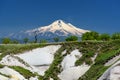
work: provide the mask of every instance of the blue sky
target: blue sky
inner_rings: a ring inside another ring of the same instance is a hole
[[[69,22],[78,27],[84,29],[92,30],[96,31],[100,33],[109,33],[120,32],[120,0],[0,0],[0,33],[9,33],[21,31],[23,30],[32,29],[40,26],[44,26],[50,24],[54,21],[60,19],[61,19],[66,22]]]

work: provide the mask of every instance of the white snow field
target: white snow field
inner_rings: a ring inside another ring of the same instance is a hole
[[[16,56],[11,55],[7,55],[3,58],[2,59],[0,62],[0,64],[4,65],[13,66],[19,66],[29,70],[32,68],[25,65],[25,64],[19,61],[16,57]]]
[[[60,45],[52,45],[48,46],[41,48],[34,49],[30,51],[17,55],[19,57],[31,65],[47,65],[51,64],[54,58],[54,53],[62,46]]]
[[[78,78],[82,76],[84,73],[85,75],[85,73],[90,67],[90,66],[83,64],[83,65],[75,67],[72,67],[64,70],[57,76],[62,80],[78,80]]]
[[[18,55],[15,55],[19,57],[29,64],[33,66],[32,67],[34,71],[39,73],[40,75],[44,75],[44,73],[49,67],[49,66],[52,62],[53,61],[55,52],[62,46],[60,45],[52,45],[48,46],[41,48],[34,49],[30,51],[22,53]]]
[[[13,80],[27,80],[21,74],[14,70],[13,69],[6,67],[0,69],[0,73],[10,76],[11,79],[13,79]],[[6,79],[8,78],[2,77]],[[4,80],[4,79],[3,79]],[[9,80],[9,79],[8,80]]]
[[[8,80],[10,79],[4,76],[0,75],[0,80]]]
[[[56,51],[60,48],[61,48],[61,45],[48,45],[50,46],[46,46],[42,48],[37,48],[30,51],[25,52],[15,55],[7,55],[1,59],[0,64],[11,66],[20,66],[34,73],[35,72],[36,72],[40,75],[44,76],[46,70],[47,70],[54,59],[54,55]],[[86,73],[84,72],[87,72],[89,70],[90,66],[85,64],[84,62],[83,64],[79,66],[75,66],[76,59],[77,61],[81,56],[82,58],[82,53],[77,49],[73,50],[70,54],[68,54],[65,56],[64,57],[61,63],[61,67],[62,69],[61,73],[58,74],[58,76],[60,79],[61,80],[79,80],[77,79]],[[3,75],[0,75],[0,80],[28,80],[26,79],[18,72],[8,67],[5,67],[0,69],[0,73],[11,76],[11,78],[8,78]],[[28,79],[30,80],[38,80],[37,76],[36,77],[32,77]],[[18,59],[17,57],[18,57],[27,63],[28,63],[28,66]],[[93,62],[94,62],[94,61],[97,56],[97,54],[92,57],[91,58]],[[60,54],[64,55],[66,54],[67,50],[65,50]],[[113,72],[116,71],[116,67],[115,69],[111,71],[111,73],[115,73]],[[51,77],[50,80],[53,80]],[[113,76],[110,77],[113,78]]]
[[[104,72],[104,74],[97,80],[120,80],[120,60],[118,61],[108,69]]]
[[[61,64],[63,69],[63,71],[57,76],[62,80],[78,80],[78,78],[84,74],[90,67],[90,66],[83,64],[80,66],[75,66],[75,64],[76,60],[82,56],[82,55],[79,51],[78,49],[74,50],[69,54],[70,55],[65,56]]]
[[[71,67],[75,66],[75,64],[76,60],[82,56],[82,55],[79,51],[78,49],[74,50],[69,54],[70,55],[65,56],[61,64],[63,69],[67,69]]]

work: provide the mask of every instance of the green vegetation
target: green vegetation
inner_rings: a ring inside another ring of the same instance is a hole
[[[67,54],[71,54],[69,53],[76,48],[78,48],[75,46],[78,46],[79,42],[73,42],[75,43],[72,42],[68,43],[59,43],[63,46],[55,53],[54,60],[47,71],[46,71],[44,76],[43,79],[44,80],[50,80],[48,79],[53,78],[55,80],[60,80],[57,75],[62,71],[61,66],[62,65],[60,65],[65,55],[66,57]],[[65,49],[66,50],[66,54],[62,55],[62,53]]]
[[[109,68],[102,65],[92,65],[90,69],[87,71],[85,75],[79,78],[79,80],[96,80],[103,74],[106,69],[107,69]]]
[[[69,42],[64,43],[64,46],[62,48],[65,48],[60,50],[59,55],[58,53],[56,57],[55,57],[53,62],[50,67],[46,72],[45,77],[44,75],[44,80],[52,78],[55,80],[59,80],[58,76],[57,78],[58,72],[59,74],[62,70],[60,65],[65,55],[70,54],[71,51],[75,49],[79,49],[80,51],[81,53],[82,51],[83,56],[76,61],[76,66],[78,66],[85,62],[86,64],[91,65],[91,67],[83,76],[78,79],[81,80],[96,80],[103,74],[105,70],[109,68],[111,66],[104,66],[104,65],[107,61],[111,59],[117,55],[119,55],[120,51],[120,40],[115,40],[113,41],[91,41],[75,42]],[[92,59],[91,61],[91,57],[92,57],[96,54],[98,55],[95,60],[95,63],[93,63]],[[62,55],[61,56],[61,52],[65,50],[64,49],[66,49],[66,54]]]
[[[28,78],[38,76],[40,80],[41,80],[42,76],[40,76],[36,73],[33,73],[28,70],[23,68],[19,66],[11,66],[9,67],[15,70],[25,77],[26,79],[30,79]]]
[[[113,40],[120,39],[120,33],[114,33],[113,35],[112,33],[112,38]]]
[[[45,73],[43,80],[50,80],[48,79],[53,78],[55,80],[59,80],[58,75],[57,77],[58,74],[58,72],[59,74],[61,69],[59,68],[62,66],[58,65],[61,63],[63,59],[63,55],[61,55],[62,51],[66,48],[63,46],[55,53],[54,60],[47,71]]]
[[[21,53],[25,51],[31,50],[35,48],[40,47],[46,46],[46,44],[10,44],[4,45],[5,44],[1,45],[0,46],[0,53],[2,53],[0,56],[0,60],[5,56],[9,54],[16,54]]]
[[[103,33],[105,34],[101,34],[99,37],[100,40],[105,41],[109,41],[111,37],[110,36],[109,34]]]
[[[91,40],[104,41],[115,40],[119,40],[120,38],[120,33],[113,33],[112,35],[106,34],[108,33],[99,34],[98,32],[92,31],[91,32],[87,32],[82,35],[82,41]]]
[[[120,40],[117,40],[113,41],[105,42],[105,43],[101,45],[102,44],[99,44],[100,48],[99,47],[98,55],[96,59],[94,64],[92,64],[91,68],[87,71],[85,75],[84,75],[80,78],[78,79],[81,80],[96,80],[102,75],[104,71],[110,67],[111,66],[104,66],[104,65],[106,62],[119,54],[120,54]]]
[[[99,33],[93,31],[91,32],[87,32],[82,35],[82,40],[98,40],[99,38]]]
[[[57,76],[62,70],[61,65],[60,65],[62,61],[66,55],[71,53],[74,49],[79,49],[79,51],[83,54],[82,57],[78,58],[78,59],[75,64],[77,66],[81,65],[81,64],[85,63],[91,66],[89,70],[81,77],[80,76],[79,80],[96,80],[103,74],[105,70],[109,68],[111,66],[104,66],[104,64],[114,57],[120,54],[120,41],[118,37],[111,38],[108,34],[103,34],[99,35],[98,33],[94,32],[90,33],[89,31],[87,34],[88,36],[89,32],[91,35],[94,35],[94,37],[89,37],[91,38],[87,39],[84,34],[84,37],[82,42],[78,42],[74,39],[67,40],[71,42],[58,43],[40,44],[35,43],[33,44],[8,44],[0,45],[0,53],[3,53],[0,56],[0,60],[5,56],[9,54],[16,54],[20,53],[24,51],[31,50],[38,47],[42,47],[48,45],[52,45],[52,44],[56,45],[59,44],[63,46],[55,53],[54,59],[48,70],[46,71],[44,76],[39,76],[39,75],[35,73],[31,73],[31,72],[23,68],[18,66],[15,66],[9,67],[19,72],[26,78],[28,79],[29,78],[32,76],[38,76],[39,78],[39,80],[50,80],[48,79],[53,78],[55,80],[60,80],[58,76]],[[96,53],[98,56],[96,58],[94,64],[93,61],[91,59]],[[66,54],[62,55],[62,53],[65,49],[66,50]],[[5,65],[0,65],[0,68],[3,68],[4,66]],[[92,40],[89,40],[90,39]],[[75,42],[72,42],[73,41]]]
[[[30,71],[19,66],[11,66],[9,67],[17,71],[27,79],[29,79],[31,77],[35,77],[36,75],[31,72]]]
[[[7,44],[11,43],[11,39],[9,38],[3,38],[2,41],[3,44]]]
[[[28,38],[24,38],[23,40],[25,44],[28,43],[29,39]]]
[[[65,39],[67,41],[77,41],[78,39],[78,37],[76,36],[70,36]]]

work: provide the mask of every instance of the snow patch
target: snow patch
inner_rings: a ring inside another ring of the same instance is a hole
[[[47,66],[32,66],[32,67],[34,71],[35,72],[36,72],[40,75],[44,76],[45,72],[49,67],[49,65]]]
[[[111,68],[110,75],[110,80],[120,80],[120,65],[118,66],[117,66],[112,69]]]
[[[118,61],[105,71],[103,74],[98,80],[120,80],[120,60]]]
[[[3,58],[2,59],[0,62],[0,64],[11,66],[16,66],[27,67],[25,65],[13,56],[9,55],[7,55]]]
[[[29,78],[29,80],[38,80],[38,77],[36,76],[34,77]]]
[[[25,79],[21,74],[14,70],[10,68],[6,67],[0,69],[0,73],[10,76],[11,76],[12,79],[19,80],[20,79],[21,80],[25,80]]]
[[[78,78],[82,76],[84,73],[85,75],[85,72],[91,67],[85,64],[80,65],[82,66],[75,66],[75,64],[76,60],[80,58],[82,56],[82,52],[81,54],[78,49],[76,49],[71,52],[71,53],[64,57],[64,58],[61,64],[62,66],[63,71],[57,76],[62,80],[78,80]]]
[[[65,49],[62,53],[62,55],[66,54],[66,50]]]
[[[35,68],[32,67],[34,66],[27,66],[23,63],[19,61],[16,57],[16,56],[11,55],[7,55],[3,58],[2,59],[0,62],[0,64],[4,65],[13,66],[19,66],[24,68],[34,73],[35,72],[37,72]]]
[[[17,56],[24,60],[26,62],[31,65],[32,69],[31,71],[34,72],[36,72],[41,75],[44,75],[44,73],[49,67],[49,66],[52,62],[53,61],[55,52],[62,46],[60,45],[52,45],[48,46],[41,48],[34,49],[31,51],[26,52],[18,55],[15,56]]]
[[[105,66],[109,66],[116,62],[120,57],[120,55],[119,55],[115,57],[110,60],[106,63],[105,62]]]
[[[95,62],[95,60],[98,54],[96,53],[92,58],[91,56],[91,60],[93,61],[94,64]]]
[[[19,57],[31,65],[47,65],[51,64],[54,58],[54,53],[62,46],[60,45],[50,45],[52,46],[47,46],[42,48],[32,49],[34,50],[30,51],[17,55]]]
[[[0,76],[0,80],[10,80],[8,78],[1,75]]]
[[[76,50],[72,51],[71,54],[68,55],[64,57],[64,58],[61,64],[63,69],[65,69],[75,66],[75,64],[76,60],[82,56],[82,55],[77,48]]]
[[[72,67],[64,70],[57,76],[62,80],[78,80],[80,76],[81,77],[84,73],[85,74],[86,71],[89,70],[90,66],[83,64],[83,65],[75,67]]]

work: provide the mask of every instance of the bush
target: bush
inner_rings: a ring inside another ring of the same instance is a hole
[[[78,39],[78,37],[76,36],[70,36],[65,39],[67,41],[77,41]]]
[[[105,41],[109,41],[111,37],[110,36],[109,34],[103,33],[105,34],[101,34],[99,38],[101,40]]]
[[[28,43],[29,39],[28,38],[24,38],[23,40],[25,44]]]
[[[113,40],[120,39],[120,33],[114,33],[113,35],[112,33],[112,38]]]
[[[99,36],[99,33],[98,33],[94,31],[90,32],[87,32],[82,35],[82,39],[83,41],[86,40],[98,40]]]
[[[3,44],[7,44],[11,43],[11,39],[9,38],[3,38],[2,41]]]

